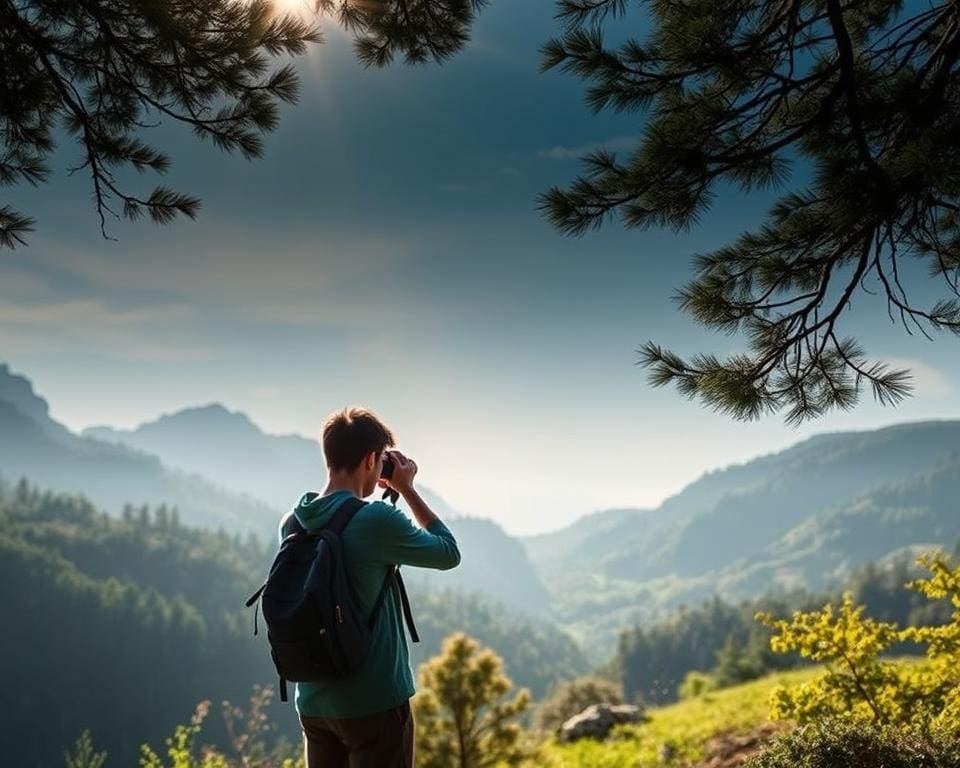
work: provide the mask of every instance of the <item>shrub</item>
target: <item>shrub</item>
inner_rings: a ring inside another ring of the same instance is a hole
[[[762,613],[756,618],[776,631],[770,646],[777,652],[797,652],[803,657],[823,664],[826,672],[797,686],[779,686],[771,693],[772,718],[807,723],[834,718],[858,719],[881,725],[909,726],[923,731],[941,729],[960,735],[960,567],[953,566],[943,554],[922,556],[918,561],[931,575],[906,585],[933,600],[949,600],[954,608],[950,622],[942,625],[905,628],[863,617],[863,606],[856,606],[848,593],[837,610],[829,604],[819,611],[793,613],[791,620],[777,619]],[[907,642],[927,646],[925,663],[909,665],[881,658],[899,643]]]
[[[764,752],[747,762],[744,768],[960,768],[960,740],[943,732],[921,735],[915,731],[854,722],[849,720],[826,720],[821,722],[801,727],[774,740]]]
[[[678,695],[681,700],[688,700],[716,690],[720,687],[715,679],[712,675],[694,670],[688,672],[678,689]]]

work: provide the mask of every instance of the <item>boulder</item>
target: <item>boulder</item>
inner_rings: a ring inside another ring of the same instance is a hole
[[[572,742],[582,738],[592,738],[596,740],[604,740],[615,725],[640,723],[645,719],[641,708],[635,705],[626,704],[620,705],[596,704],[589,707],[579,714],[567,720],[559,729],[558,738],[561,743]]]

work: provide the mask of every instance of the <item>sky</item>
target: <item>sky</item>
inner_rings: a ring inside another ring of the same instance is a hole
[[[650,388],[635,349],[649,339],[682,353],[735,350],[739,341],[700,329],[679,313],[670,295],[690,277],[690,256],[715,248],[762,221],[772,196],[725,190],[709,213],[690,232],[624,230],[618,223],[573,240],[553,231],[535,208],[538,193],[574,178],[578,156],[597,147],[625,150],[642,129],[641,115],[591,114],[579,82],[559,73],[540,74],[538,47],[558,30],[550,0],[495,1],[482,14],[467,50],[442,66],[365,70],[353,57],[348,36],[323,22],[325,41],[296,63],[302,79],[301,103],[283,108],[280,128],[267,137],[264,157],[252,163],[224,154],[175,127],[161,126],[149,136],[174,159],[164,183],[203,198],[201,217],[167,226],[107,222],[112,241],[101,238],[87,178],[66,173],[78,150],[67,142],[56,154],[52,182],[38,189],[12,187],[14,206],[39,222],[27,248],[0,252],[0,359],[31,379],[58,419],[75,430],[99,424],[128,428],[182,408],[216,401],[246,413],[267,432],[315,436],[326,413],[350,403],[371,406],[393,427],[401,449],[419,462],[421,479],[462,513],[492,518],[514,535],[554,530],[591,511],[618,506],[653,507],[704,472],[787,447],[810,434],[960,416],[960,341],[944,338],[927,341],[890,324],[880,301],[859,296],[844,325],[875,357],[914,367],[915,396],[895,410],[865,400],[854,412],[831,415],[795,430],[775,415],[747,425],[713,413],[667,389]],[[147,192],[157,181],[143,176],[132,187]]]

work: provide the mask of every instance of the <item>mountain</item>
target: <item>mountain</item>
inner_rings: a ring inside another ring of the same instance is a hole
[[[65,492],[83,493],[97,505],[118,515],[125,504],[165,504],[176,507],[182,520],[196,525],[262,534],[275,529],[276,516],[266,505],[251,498],[228,492],[199,476],[168,468],[157,458],[126,447],[76,435],[50,417],[48,403],[35,393],[28,379],[11,373],[7,366],[0,366],[0,476],[10,481],[25,477],[36,483]]]
[[[420,569],[405,571],[405,577],[415,589],[420,587],[429,592],[442,588],[468,593],[480,593],[523,613],[544,616],[551,612],[552,598],[530,560],[521,542],[505,533],[501,527],[490,520],[468,517],[444,517],[457,539],[462,555],[461,565],[451,571],[441,573]]]
[[[615,508],[589,514],[560,530],[526,537],[521,540],[531,558],[542,571],[550,572],[564,569],[571,556],[594,558],[601,558],[610,550],[610,536],[612,531],[638,530],[643,520],[652,511],[634,508]]]
[[[321,488],[325,482],[324,460],[319,442],[294,435],[277,436],[265,433],[244,414],[216,404],[185,409],[127,431],[98,427],[85,430],[83,435],[157,455],[166,465],[196,472],[224,487],[241,491],[271,505],[279,513],[290,508],[305,490]],[[537,614],[548,613],[551,598],[521,543],[492,521],[461,516],[443,498],[430,489],[421,487],[421,494],[434,511],[450,525],[464,555],[460,567],[441,576],[423,570],[411,570],[408,579],[412,585],[422,584],[429,591],[441,585],[466,593],[477,592],[514,609]]]
[[[960,421],[937,421],[900,425],[872,431],[826,434],[809,438],[788,449],[705,475],[653,510],[614,510],[588,516],[559,532],[524,539],[527,550],[553,596],[556,618],[583,643],[599,633],[607,649],[621,627],[654,621],[679,604],[696,604],[718,593],[729,599],[752,598],[777,590],[829,588],[846,580],[857,567],[900,551],[941,546],[951,549],[960,536],[960,519],[955,500],[960,498]]]
[[[200,407],[185,409],[127,431],[100,426],[86,429],[82,434],[99,440],[128,446],[157,456],[168,466],[199,474],[224,487],[253,496],[278,511],[290,509],[303,492],[323,485],[325,475],[323,455],[318,441],[294,435],[267,435],[244,414],[215,403]]]

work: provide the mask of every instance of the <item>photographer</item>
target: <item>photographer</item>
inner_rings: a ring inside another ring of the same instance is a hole
[[[414,725],[408,699],[416,692],[403,628],[404,614],[414,632],[401,582],[390,583],[397,565],[406,565],[437,569],[453,569],[461,560],[455,538],[414,489],[417,464],[392,448],[395,440],[390,430],[369,409],[351,408],[329,415],[323,426],[322,442],[329,478],[323,493],[306,493],[280,524],[280,542],[297,531],[315,532],[331,524],[338,508],[347,500],[366,499],[378,486],[404,499],[418,526],[393,505],[377,500],[358,506],[340,536],[347,575],[358,613],[370,618],[372,630],[368,654],[357,670],[345,678],[318,683],[297,683],[295,702],[304,735],[307,768],[413,768]]]

